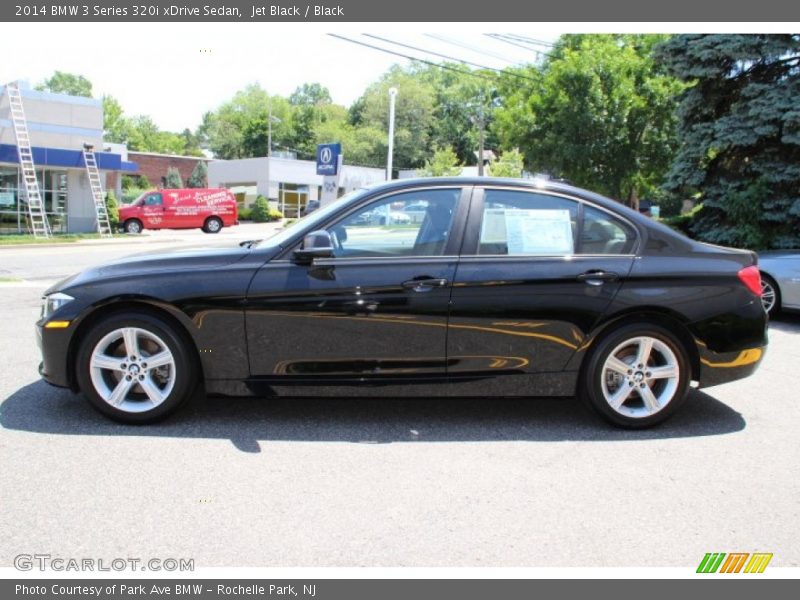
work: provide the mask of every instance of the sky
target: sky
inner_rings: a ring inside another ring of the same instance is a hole
[[[283,25],[257,23],[185,24],[75,23],[24,23],[6,27],[0,39],[0,55],[7,57],[0,66],[0,83],[21,79],[36,85],[58,70],[83,75],[92,82],[94,96],[112,95],[121,103],[126,115],[150,115],[161,129],[170,131],[195,130],[204,112],[215,109],[250,83],[258,83],[272,94],[288,96],[300,83],[319,82],[329,89],[334,102],[348,106],[374,81],[393,64],[408,64],[408,60],[328,36],[325,30],[311,24]],[[402,25],[388,24],[382,29],[366,26],[342,30],[337,26],[337,34],[437,62],[444,59],[364,36],[359,32],[369,28],[372,35],[495,68],[535,61],[536,51],[489,37],[482,32],[436,24],[426,33]],[[526,34],[549,43],[558,38],[555,30],[532,32],[528,26]],[[548,45],[537,46],[545,52]]]

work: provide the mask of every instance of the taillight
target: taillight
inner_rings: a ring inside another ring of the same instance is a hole
[[[762,293],[760,273],[757,266],[750,266],[740,270],[738,273],[738,277],[753,294],[760,297]]]

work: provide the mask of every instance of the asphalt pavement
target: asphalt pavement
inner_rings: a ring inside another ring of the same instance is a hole
[[[798,364],[800,360],[800,317],[785,316],[771,324],[769,350],[759,371],[749,379],[693,393],[681,412],[660,428],[636,432],[613,429],[586,411],[576,400],[402,399],[197,399],[164,423],[139,428],[114,424],[96,413],[80,396],[48,386],[38,378],[33,326],[39,314],[41,292],[52,282],[88,265],[143,250],[201,244],[227,244],[255,236],[235,228],[216,236],[162,232],[146,241],[47,248],[0,249],[0,303],[3,313],[0,357],[0,566],[11,566],[15,554],[38,553],[75,557],[193,557],[197,566],[533,566],[696,567],[706,552],[772,552],[771,567],[800,566],[797,525],[800,521]]]

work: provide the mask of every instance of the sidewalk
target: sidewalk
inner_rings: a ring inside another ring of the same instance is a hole
[[[264,239],[273,235],[283,228],[282,222],[259,223],[246,222],[232,227],[224,228],[217,234],[207,234],[198,229],[172,230],[146,230],[140,234],[126,234],[121,237],[80,239],[76,241],[60,242],[54,239],[52,242],[0,245],[0,250],[41,248],[130,245],[198,243],[196,244],[210,243],[214,246],[228,242],[237,244],[242,241],[256,239]]]

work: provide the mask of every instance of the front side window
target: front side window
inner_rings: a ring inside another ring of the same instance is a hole
[[[480,227],[478,255],[568,255],[575,253],[575,233],[577,226],[578,202],[564,198],[544,194],[519,191],[490,189],[485,191],[483,212]]]
[[[456,206],[462,190],[455,188],[421,190],[397,194],[382,198],[359,209],[328,229],[333,239],[336,257],[442,256],[452,231]]]
[[[148,194],[145,198],[144,204],[147,206],[158,206],[162,205],[162,198],[161,194]]]

